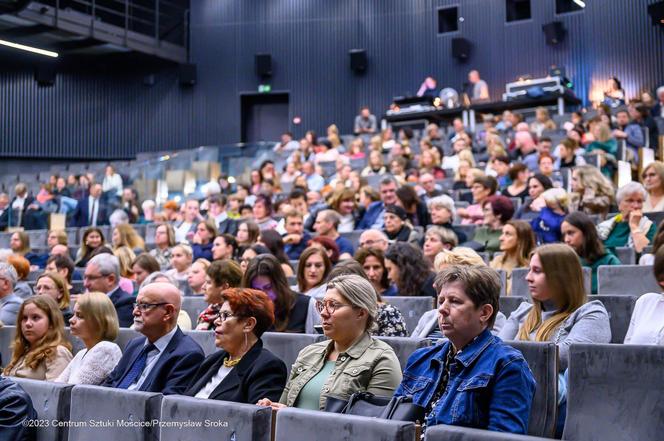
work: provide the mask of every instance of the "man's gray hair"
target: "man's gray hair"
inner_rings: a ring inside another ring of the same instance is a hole
[[[106,276],[111,274],[115,275],[116,281],[119,282],[120,278],[120,268],[119,259],[115,255],[108,253],[103,253],[92,257],[88,263],[88,265],[93,264],[97,266],[101,275]]]
[[[616,200],[619,205],[624,198],[632,194],[637,193],[641,194],[644,199],[647,197],[647,192],[643,185],[640,183],[632,181],[619,188],[616,193]]]
[[[169,275],[165,272],[158,271],[148,275],[140,285],[140,289],[142,289],[146,286],[156,282],[157,279],[162,278],[166,279],[168,283],[172,284],[179,289],[179,285],[175,278]]]
[[[454,201],[450,196],[446,195],[439,195],[428,200],[427,205],[428,210],[431,211],[432,207],[442,207],[447,209],[451,214],[451,221],[454,220],[455,214],[456,214],[455,209],[455,205]]]
[[[318,215],[320,215],[324,221],[332,223],[335,229],[337,229],[341,221],[341,217],[339,213],[334,210],[330,209],[326,209],[321,211],[320,211]]]
[[[5,278],[10,282],[13,288],[16,284],[18,280],[18,276],[16,271],[14,267],[10,264],[4,262],[0,262],[0,277]]]
[[[664,93],[664,86],[659,86],[661,87],[658,87],[656,91],[656,95],[658,96],[663,93]]]
[[[398,188],[399,186],[399,185],[395,177],[389,175],[384,177],[383,177],[380,182],[380,186],[384,186],[392,184],[395,184]]]

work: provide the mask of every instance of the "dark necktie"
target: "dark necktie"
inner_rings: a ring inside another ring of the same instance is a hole
[[[138,379],[143,371],[146,365],[147,360],[147,356],[150,351],[157,349],[154,344],[149,344],[144,347],[138,357],[134,362],[130,369],[117,387],[117,388],[126,389]]]

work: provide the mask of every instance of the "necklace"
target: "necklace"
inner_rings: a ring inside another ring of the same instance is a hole
[[[235,366],[240,362],[242,358],[241,357],[234,360],[229,360],[228,358],[224,358],[223,363],[224,367],[231,368]]]

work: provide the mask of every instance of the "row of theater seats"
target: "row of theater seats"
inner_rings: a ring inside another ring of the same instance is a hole
[[[374,440],[415,441],[417,428],[413,423],[383,420],[296,409],[283,409],[275,415],[267,408],[242,404],[88,386],[77,386],[22,379],[16,379],[30,395],[41,421],[38,430],[38,441],[137,441],[141,440],[162,441],[209,439],[220,440],[285,441]],[[567,418],[562,439],[573,441],[599,441],[658,440],[664,430],[664,409],[661,392],[664,388],[664,378],[661,374],[661,367],[664,363],[664,347],[651,346],[603,345],[578,344],[570,348]],[[440,426],[428,428],[425,439],[430,441],[515,440],[544,440],[552,436],[556,419],[557,353],[554,343],[510,343],[522,351],[532,370],[538,385],[530,420],[529,437],[457,427]]]

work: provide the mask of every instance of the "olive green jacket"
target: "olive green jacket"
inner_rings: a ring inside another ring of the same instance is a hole
[[[348,399],[354,392],[365,391],[382,396],[391,396],[400,383],[402,378],[401,367],[396,355],[389,345],[372,337],[368,333],[364,333],[349,349],[338,356],[334,369],[324,384],[319,402],[320,410],[324,409],[326,401],[328,395]],[[292,406],[296,403],[299,393],[309,380],[321,371],[329,354],[333,349],[334,341],[327,340],[310,345],[301,350],[292,368],[289,380],[280,398],[280,403]]]

